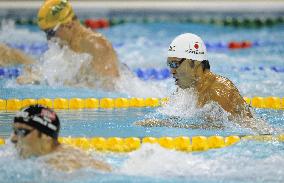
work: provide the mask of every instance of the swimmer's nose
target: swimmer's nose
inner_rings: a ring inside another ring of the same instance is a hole
[[[15,144],[17,143],[17,136],[13,134],[11,138],[11,142]]]
[[[171,72],[174,76],[176,73],[176,69],[171,69]]]

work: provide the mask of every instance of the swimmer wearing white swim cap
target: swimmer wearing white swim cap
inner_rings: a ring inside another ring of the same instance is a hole
[[[192,89],[197,97],[197,107],[201,107],[211,102],[217,102],[225,111],[229,113],[229,119],[243,127],[247,127],[260,132],[259,125],[255,125],[255,120],[248,106],[236,87],[230,80],[224,77],[217,75],[210,71],[210,65],[207,56],[206,46],[200,37],[191,33],[186,33],[178,36],[172,41],[169,47],[168,52],[167,64],[170,69],[177,86],[182,89]],[[168,121],[159,122],[151,120],[146,120],[135,124],[146,126],[166,126],[179,127],[179,125],[169,123]],[[190,125],[188,126],[180,126],[187,128],[197,128],[199,127]],[[265,126],[267,126],[263,120],[261,123]]]
[[[15,146],[21,158],[40,157],[48,164],[53,167],[57,169],[70,172],[77,169],[89,167],[108,172],[111,171],[111,167],[107,164],[101,161],[95,159],[81,150],[65,145],[59,143],[58,139],[60,127],[60,122],[58,117],[56,113],[52,110],[48,108],[44,107],[40,105],[33,105],[23,109],[17,113],[14,119],[13,128],[13,132],[11,137],[11,141]]]
[[[201,107],[210,102],[213,101],[217,102],[224,110],[228,112],[233,116],[242,116],[243,118],[247,117],[251,118],[252,116],[251,112],[248,109],[245,101],[240,94],[238,90],[230,80],[224,77],[217,75],[210,71],[210,65],[207,56],[206,47],[204,43],[200,37],[194,34],[189,33],[185,33],[178,36],[173,40],[169,47],[168,54],[167,64],[169,67],[178,86],[183,89],[190,88],[196,92],[198,101],[198,106]]]

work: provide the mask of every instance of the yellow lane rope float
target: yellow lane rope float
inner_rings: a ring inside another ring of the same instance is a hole
[[[95,109],[100,108],[104,109],[123,108],[130,108],[153,107],[158,107],[168,102],[168,98],[108,98],[100,98],[102,99],[94,98],[73,98],[69,99],[63,98],[58,98],[52,99],[46,98],[36,99],[28,98],[23,100],[17,99],[0,99],[0,110],[5,111],[5,110],[10,111],[15,111],[32,104],[40,104],[49,107],[49,108],[70,110],[91,109]],[[284,109],[284,98],[276,97],[254,97],[252,98],[244,97],[245,101],[253,107],[257,108],[278,109]]]
[[[93,150],[105,152],[129,152],[134,151],[140,148],[142,144],[148,143],[153,144],[158,144],[162,147],[172,150],[187,152],[191,152],[206,151],[212,149],[224,148],[235,144],[242,140],[269,141],[273,141],[284,142],[284,134],[276,136],[268,135],[242,136],[229,136],[225,137],[219,136],[208,136],[210,137],[202,136],[194,136],[190,138],[186,136],[172,137],[162,137],[158,138],[154,137],[143,137],[145,138],[131,137],[124,138],[116,137],[108,137],[110,138],[98,137],[89,138],[81,137],[59,137],[59,141],[64,144],[66,144],[86,150]],[[5,144],[5,140],[0,138],[0,145]]]

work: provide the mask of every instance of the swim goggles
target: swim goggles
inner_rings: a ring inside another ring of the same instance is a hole
[[[13,131],[14,129],[14,134],[17,136],[24,137],[31,133],[31,132],[35,130],[36,129],[28,130],[30,129],[18,128],[14,128]]]
[[[47,39],[50,39],[55,36],[56,32],[60,26],[60,23],[58,24],[54,27],[55,28],[49,29],[44,30],[45,34],[46,32]]]
[[[186,60],[186,58],[181,58],[183,59],[172,61],[168,61],[167,64],[170,68],[175,69],[177,69],[182,63],[182,62]]]

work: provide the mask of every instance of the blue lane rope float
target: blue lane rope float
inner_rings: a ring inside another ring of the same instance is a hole
[[[18,49],[24,51],[26,53],[34,55],[40,55],[44,53],[48,48],[48,45],[45,43],[41,43],[25,44],[14,44],[8,43],[7,45],[10,47]]]
[[[172,77],[169,69],[167,68],[158,69],[154,68],[149,68],[145,69],[141,68],[138,68],[134,70],[135,75],[142,80],[164,80]],[[284,73],[284,67],[278,66],[262,67],[264,66],[255,67],[243,66],[238,68],[233,66],[232,69],[241,72],[260,71],[270,70],[271,71],[278,73]],[[22,70],[21,68],[13,67],[11,68],[0,68],[0,78],[11,79],[18,77],[21,74]]]
[[[0,68],[0,78],[5,78],[5,79],[9,78],[7,79],[17,78],[21,73],[21,69],[19,68]]]
[[[171,76],[170,70],[166,68],[162,69],[159,70],[154,68],[144,69],[139,68],[133,71],[135,72],[137,77],[143,80],[162,80],[170,78]]]
[[[206,42],[205,44],[209,52],[210,51],[224,51],[240,49],[246,49],[254,47],[274,46],[279,44],[283,45],[283,42],[279,42],[267,41],[266,42],[262,41],[231,41],[229,42]],[[48,49],[48,45],[45,43],[22,44],[14,44],[8,43],[7,45],[13,48],[16,48],[21,50],[29,54],[38,55],[42,54]],[[125,44],[124,42],[120,42],[122,43],[115,43],[112,45],[116,48],[120,48],[126,45]],[[161,46],[160,43],[156,43],[155,47],[156,46]]]
[[[138,77],[143,80],[162,80],[166,79],[171,78],[171,74],[169,69],[167,68],[160,69],[150,68],[146,69],[138,68],[139,69],[135,69],[134,72],[136,75]],[[266,68],[262,66],[256,67],[254,67],[244,66],[239,68],[233,67],[232,68],[233,70],[237,70],[240,72],[258,71],[262,71],[267,70],[273,71],[277,73],[284,73],[284,67],[270,66],[272,67]]]

